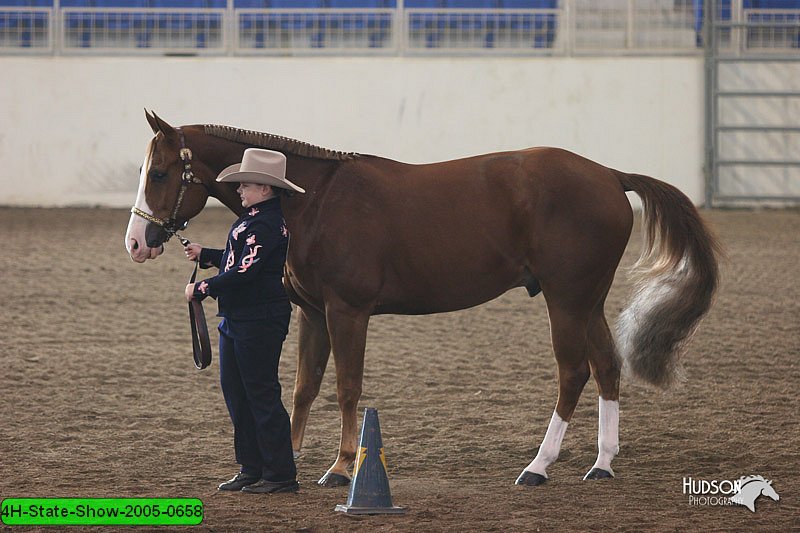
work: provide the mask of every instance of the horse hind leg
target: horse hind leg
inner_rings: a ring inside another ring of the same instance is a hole
[[[590,323],[589,330],[589,360],[592,372],[599,392],[598,409],[599,414],[598,437],[598,454],[596,462],[585,476],[583,480],[610,478],[614,478],[614,473],[611,467],[611,462],[619,451],[619,438],[618,434],[619,420],[619,394],[620,364],[615,348],[613,338],[601,308],[600,312],[595,315]]]
[[[523,471],[516,480],[516,484],[534,486],[543,484],[548,478],[546,469],[557,460],[567,427],[576,407],[580,395],[590,375],[590,369],[587,358],[587,320],[578,314],[548,303],[553,347],[558,365],[558,387],[559,391],[557,403],[544,438],[534,459]]]

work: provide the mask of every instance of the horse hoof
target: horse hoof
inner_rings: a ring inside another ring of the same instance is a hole
[[[546,477],[540,474],[528,471],[523,471],[517,479],[515,483],[516,485],[531,486],[538,486],[543,484],[547,481]]]
[[[614,478],[614,475],[610,472],[603,469],[597,468],[592,468],[585,476],[582,480],[590,480],[607,479]]]
[[[335,487],[346,486],[350,483],[350,479],[346,476],[339,474],[327,472],[323,477],[318,480],[318,485],[326,487]]]

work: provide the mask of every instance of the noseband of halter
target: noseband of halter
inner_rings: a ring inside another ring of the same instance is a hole
[[[179,128],[175,128],[179,134],[181,147],[179,154],[184,166],[182,174],[180,187],[175,205],[168,220],[161,219],[143,211],[134,205],[131,209],[131,213],[143,218],[147,221],[163,228],[168,235],[164,242],[168,241],[174,234],[181,238],[178,232],[186,228],[188,224],[188,220],[179,225],[177,223],[177,215],[180,208],[186,191],[189,185],[193,183],[197,184],[204,185],[202,181],[194,176],[191,166],[192,154],[191,150],[186,147],[184,132]]]

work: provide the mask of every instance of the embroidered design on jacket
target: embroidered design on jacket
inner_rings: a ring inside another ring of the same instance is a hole
[[[246,224],[247,223],[243,222],[238,226],[232,230],[231,235],[234,240],[238,240],[238,235],[246,229]]]
[[[252,216],[253,216],[257,215],[260,211],[259,209],[254,207],[249,211],[249,215]]]
[[[283,237],[288,237],[289,235],[288,228],[286,227],[285,220],[282,220],[282,222],[280,230]]]
[[[233,250],[232,247],[227,257],[226,263],[225,265],[224,272],[226,272],[232,268],[235,263],[235,259]]]
[[[203,294],[207,294],[208,284],[206,281],[203,281],[198,284],[197,289],[198,290]]]
[[[259,260],[259,259],[255,257],[262,246],[260,245],[256,245],[251,247],[249,254],[245,255],[242,259],[241,266],[238,271],[239,273],[243,273],[247,271],[253,264]],[[253,242],[255,242],[254,235],[253,237]]]
[[[255,235],[250,235],[246,240],[246,244],[251,246],[255,244],[256,240],[256,239]]]

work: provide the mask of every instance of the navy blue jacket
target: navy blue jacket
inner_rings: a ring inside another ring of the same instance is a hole
[[[218,299],[219,316],[234,320],[261,320],[270,318],[270,308],[277,306],[285,307],[289,301],[281,280],[287,251],[289,236],[280,206],[280,199],[275,197],[250,207],[232,225],[225,250],[203,248],[200,255],[200,268],[219,267],[219,275],[195,283],[194,297],[200,301],[207,296]]]

